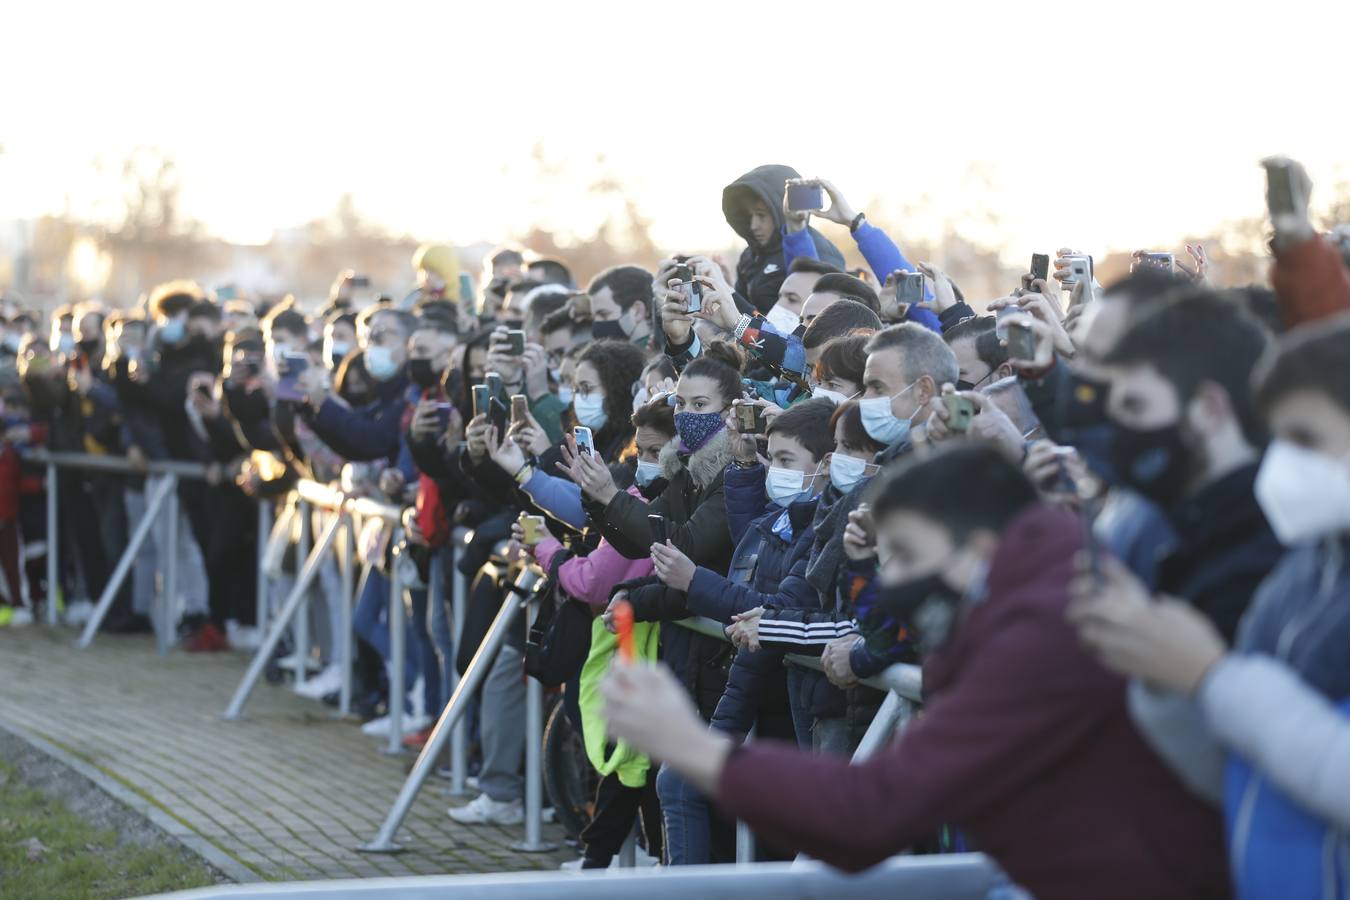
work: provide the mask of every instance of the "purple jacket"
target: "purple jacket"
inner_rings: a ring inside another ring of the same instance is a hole
[[[560,566],[558,572],[559,583],[568,595],[603,611],[608,605],[613,588],[622,582],[650,575],[654,567],[650,558],[632,560],[623,556],[606,540],[602,540],[596,549],[586,556],[569,559]],[[550,571],[554,556],[562,549],[561,543],[549,536],[534,547],[534,558],[545,571]],[[633,486],[626,492],[645,502],[637,487]]]
[[[945,822],[961,828],[1019,884],[1041,900],[1080,898],[1210,898],[1230,895],[1219,814],[1185,789],[1140,738],[1127,712],[1125,682],[1101,668],[1085,651],[1065,616],[1072,560],[1081,545],[1081,528],[1070,514],[1037,505],[1009,525],[993,559],[984,598],[970,605],[947,644],[924,664],[925,709],[896,742],[860,766],[828,755],[812,756],[770,742],[745,744],[729,757],[717,791],[720,804],[777,847],[802,851],[847,870],[861,870],[936,832]]]

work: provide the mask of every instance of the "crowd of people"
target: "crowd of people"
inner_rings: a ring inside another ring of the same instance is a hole
[[[170,598],[187,650],[210,651],[248,642],[260,540],[281,592],[298,571],[290,490],[300,477],[407,508],[401,526],[363,533],[360,554],[371,567],[355,607],[357,705],[368,733],[389,736],[388,706],[401,704],[405,744],[420,746],[522,566],[547,576],[533,630],[521,623],[495,655],[475,707],[477,798],[448,812],[463,825],[512,825],[522,819],[525,672],[559,688],[599,780],[579,866],[607,867],[634,826],[648,852],[672,866],[733,860],[735,820],[749,824],[765,860],[803,853],[854,870],[903,852],[984,851],[1033,897],[1350,897],[1350,570],[1341,564],[1350,517],[1350,271],[1341,244],[1314,231],[1307,205],[1312,185],[1297,162],[1269,159],[1272,285],[1218,288],[1203,251],[1136,253],[1130,275],[1102,288],[1085,253],[1040,254],[1008,295],[971,304],[938,265],[914,262],[833,184],[775,164],[754,169],[723,190],[724,219],[747,245],[733,268],[706,256],[674,256],[651,270],[617,263],[578,290],[565,263],[499,250],[476,289],[449,246],[419,249],[413,293],[361,303],[364,278],[341,275],[324,307],[307,312],[289,298],[267,309],[181,281],[155,287],[132,312],[77,306],[40,317],[8,308],[0,359],[7,422],[0,471],[3,624],[23,624],[38,604],[96,597],[165,477],[143,472],[149,459],[202,462],[208,477],[177,484],[182,523],[155,526],[104,629],[145,630],[162,557],[179,559],[179,597]],[[28,446],[127,456],[133,473],[61,471],[62,514],[60,584],[46,584],[29,536],[42,534],[41,482],[22,462]],[[342,596],[335,564],[320,571],[311,641],[286,647],[292,668],[316,667],[298,691],[336,703]],[[866,683],[898,662],[923,666],[923,709],[883,751],[849,765],[885,694]],[[404,697],[388,697],[391,638],[386,605],[395,565],[409,607]],[[449,590],[428,591],[452,557],[469,584],[459,647],[451,640]],[[810,224],[813,216],[845,227],[867,267],[845,272],[844,253]],[[277,501],[279,528],[257,534],[257,499]],[[675,624],[692,616],[717,620],[725,639]],[[450,533],[471,528],[468,546],[449,556]],[[792,654],[820,656],[822,672],[791,664]]]

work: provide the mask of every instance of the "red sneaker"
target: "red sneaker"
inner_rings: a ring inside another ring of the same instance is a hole
[[[230,649],[228,640],[224,632],[212,623],[208,622],[199,629],[186,644],[186,650],[193,653],[204,652],[217,652]]]
[[[407,735],[402,738],[401,742],[403,746],[419,750],[424,747],[429,739],[434,727],[433,725],[421,731],[412,733]]]

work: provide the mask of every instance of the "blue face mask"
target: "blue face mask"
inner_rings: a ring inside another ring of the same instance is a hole
[[[862,423],[865,430],[872,439],[887,446],[893,446],[907,439],[913,419],[901,420],[892,413],[892,401],[910,391],[917,382],[889,397],[864,398],[859,404]]]
[[[186,323],[184,318],[174,318],[165,323],[159,330],[160,337],[165,342],[171,345],[175,345],[182,342],[186,335]]]
[[[557,392],[557,396],[564,404],[569,405],[573,402],[574,398],[573,388],[565,386],[560,386]]]
[[[636,470],[634,480],[639,487],[646,487],[652,483],[657,477],[661,475],[662,468],[659,462],[639,461]]]
[[[378,381],[386,381],[390,379],[397,373],[398,365],[394,360],[389,349],[378,346],[371,346],[366,349],[364,355],[366,367],[371,377]]]
[[[780,506],[785,507],[807,496],[809,492],[806,486],[807,475],[801,471],[774,466],[769,468],[766,479],[766,494],[770,500]]]
[[[580,424],[595,430],[603,428],[607,421],[607,414],[604,409],[604,396],[597,393],[590,394],[577,394],[572,397],[571,402],[577,419]]]
[[[837,453],[830,454],[830,481],[841,493],[848,493],[865,477],[868,464],[865,460]]]
[[[685,450],[692,452],[701,448],[715,435],[725,427],[722,411],[705,413],[684,411],[675,413],[674,419],[677,431]]]

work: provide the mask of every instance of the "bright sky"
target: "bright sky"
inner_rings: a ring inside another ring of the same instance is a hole
[[[607,169],[626,184],[668,248],[724,246],[733,238],[720,216],[721,186],[756,163],[782,162],[834,180],[859,206],[873,196],[896,208],[920,201],[958,221],[992,208],[1013,256],[1067,244],[1097,251],[1166,242],[1263,209],[1258,157],[1280,151],[1304,160],[1322,187],[1350,179],[1350,135],[1343,48],[1350,25],[1350,3],[1285,1],[1278,4],[1138,2],[1130,3],[868,3],[388,2],[75,3],[46,0],[6,8],[0,122],[0,221],[63,209],[96,216],[116,208],[118,162],[136,145],[157,145],[178,162],[188,212],[228,239],[256,241],[330,211],[341,193],[352,192],[359,209],[398,231],[451,241],[497,240],[532,223],[588,232],[601,217],[583,194],[603,153]],[[539,177],[530,156],[537,141],[557,175]],[[972,165],[991,176],[992,188],[967,176]],[[917,233],[935,227],[927,217],[904,224]]]

